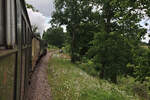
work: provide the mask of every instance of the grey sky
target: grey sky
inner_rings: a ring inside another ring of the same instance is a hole
[[[40,12],[34,12],[30,9],[28,9],[28,12],[30,19],[32,25],[36,25],[38,27],[38,31],[42,37],[43,34],[43,31],[48,29],[50,26],[51,25],[47,22],[49,22],[52,15],[52,12],[55,10],[54,3],[53,4],[54,0],[26,0],[26,2],[32,5],[34,5],[32,6],[36,8],[34,9],[36,9]]]
[[[141,24],[144,28],[148,29],[147,33],[144,38],[145,39],[142,39],[143,42],[147,42],[148,43],[150,39],[149,34],[150,36],[150,21],[149,17],[145,17],[145,19],[144,19],[140,22],[140,26]],[[145,26],[145,23],[148,23],[148,26]]]
[[[53,14],[51,13],[55,10],[54,3],[53,4],[54,0],[26,0],[27,3],[32,4],[38,11],[39,9],[39,13],[40,11],[44,16],[49,17]]]

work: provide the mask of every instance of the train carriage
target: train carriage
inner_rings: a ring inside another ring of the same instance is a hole
[[[40,53],[33,56],[33,49],[35,53],[40,52],[41,52],[40,41],[41,40],[34,41],[32,30],[30,22],[25,5],[25,4],[24,0],[0,0],[0,100],[26,100],[26,95],[29,84],[29,81],[34,68],[32,67],[33,61],[32,56],[37,58],[35,59],[37,60]]]
[[[32,47],[33,45],[32,50],[32,70],[36,69],[33,67],[35,67],[37,62],[39,58],[38,56],[40,55],[40,42],[38,36],[35,35],[37,34],[33,34],[32,41]]]
[[[30,53],[32,49],[31,42],[31,36],[32,30],[31,32],[31,27],[29,19],[27,15],[27,10],[26,12],[25,4],[23,0],[1,0],[0,3],[1,4],[0,9],[0,100],[25,100],[25,97],[28,84],[28,73],[30,72],[31,64],[31,58]]]
[[[48,46],[46,41],[42,40],[39,36],[38,34],[40,33],[34,33],[32,39],[32,70],[34,70],[37,63],[40,59],[42,56],[46,55],[47,51],[47,46]]]

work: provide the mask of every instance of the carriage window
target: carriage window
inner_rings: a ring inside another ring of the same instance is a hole
[[[27,28],[27,44],[29,44],[29,28]]]
[[[28,27],[28,44],[30,44],[30,29]]]
[[[32,43],[32,33],[30,29],[29,34],[29,44]]]
[[[26,29],[26,25],[24,17],[22,15],[22,44],[25,45],[25,37]]]
[[[8,47],[14,47],[16,40],[15,42],[16,38],[15,40],[16,35],[16,31],[15,18],[15,4],[14,0],[7,0],[6,5],[6,17],[7,15],[6,20],[6,42]],[[0,0],[3,1],[5,0]]]
[[[0,47],[3,47],[4,45],[5,38],[4,35],[4,0],[0,0]]]
[[[26,26],[26,44],[28,44],[28,26]]]

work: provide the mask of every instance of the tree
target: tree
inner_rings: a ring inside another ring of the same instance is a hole
[[[67,25],[67,31],[70,37],[71,52],[71,56],[72,62],[74,62],[81,59],[82,56],[87,56],[88,53],[88,58],[94,61],[98,71],[100,72],[100,77],[110,80],[115,83],[117,83],[117,76],[122,75],[133,74],[133,68],[129,68],[128,65],[131,64],[137,65],[138,64],[134,58],[139,57],[137,51],[140,48],[141,38],[146,34],[147,30],[140,26],[139,22],[143,19],[146,13],[149,17],[149,12],[150,4],[148,0],[142,1],[144,0],[55,0],[55,4],[56,10],[53,15],[52,23],[59,25]]]
[[[137,49],[135,53],[136,53],[134,57],[134,64],[130,65],[129,66],[129,67],[133,67],[134,69],[134,75],[137,80],[141,82],[146,81],[149,77],[150,79],[149,75],[150,77],[150,49],[146,47],[141,47]]]
[[[62,47],[65,41],[65,33],[63,32],[63,28],[59,27],[51,27],[53,28],[49,28],[45,33],[44,31],[43,38],[46,42],[47,41],[48,44],[53,45],[60,48]]]
[[[133,55],[136,50],[139,46],[140,40],[141,42],[141,37],[145,35],[146,31],[146,29],[144,29],[138,24],[144,15],[141,13],[139,13],[138,9],[141,5],[140,3],[134,2],[137,0],[124,0],[126,1],[118,0],[96,0],[95,2],[97,6],[100,6],[101,8],[99,12],[101,11],[100,18],[100,31],[97,33],[95,33],[95,37],[93,41],[93,45],[89,51],[90,53],[93,52],[92,58],[93,56],[94,61],[99,67],[100,73],[100,77],[103,78],[110,79],[112,82],[117,83],[117,76],[127,74],[128,70],[129,70],[126,66],[129,62],[133,64]]]
[[[81,41],[77,38],[80,37],[81,30],[80,30],[82,26],[83,26],[85,22],[86,23],[88,24],[89,21],[87,20],[90,20],[89,17],[91,14],[91,12],[93,5],[92,5],[90,0],[82,0],[84,1],[80,0],[55,0],[55,6],[56,10],[53,15],[52,18],[53,18],[51,22],[58,25],[66,25],[67,27],[67,33],[68,31],[70,38],[70,42],[69,42],[71,49],[70,47],[71,55],[71,61],[73,62],[77,62],[75,61],[79,60],[79,52],[81,47],[79,46],[81,42],[79,42]],[[86,36],[86,33],[85,34]]]
[[[33,10],[34,12],[38,12],[39,11],[34,8],[36,7],[33,7],[33,5],[26,3],[26,7]]]
[[[32,29],[33,33],[36,33],[38,31],[38,27],[36,25],[32,25]]]

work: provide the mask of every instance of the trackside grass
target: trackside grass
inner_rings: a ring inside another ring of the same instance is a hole
[[[49,84],[50,84],[52,96],[53,100],[139,100],[133,97],[134,96],[127,95],[125,91],[122,91],[115,85],[103,80],[100,80],[89,75],[79,68],[78,67],[78,66],[71,63],[70,62],[69,60],[59,56],[60,55],[54,54],[53,55],[50,60],[49,64],[48,73]]]

